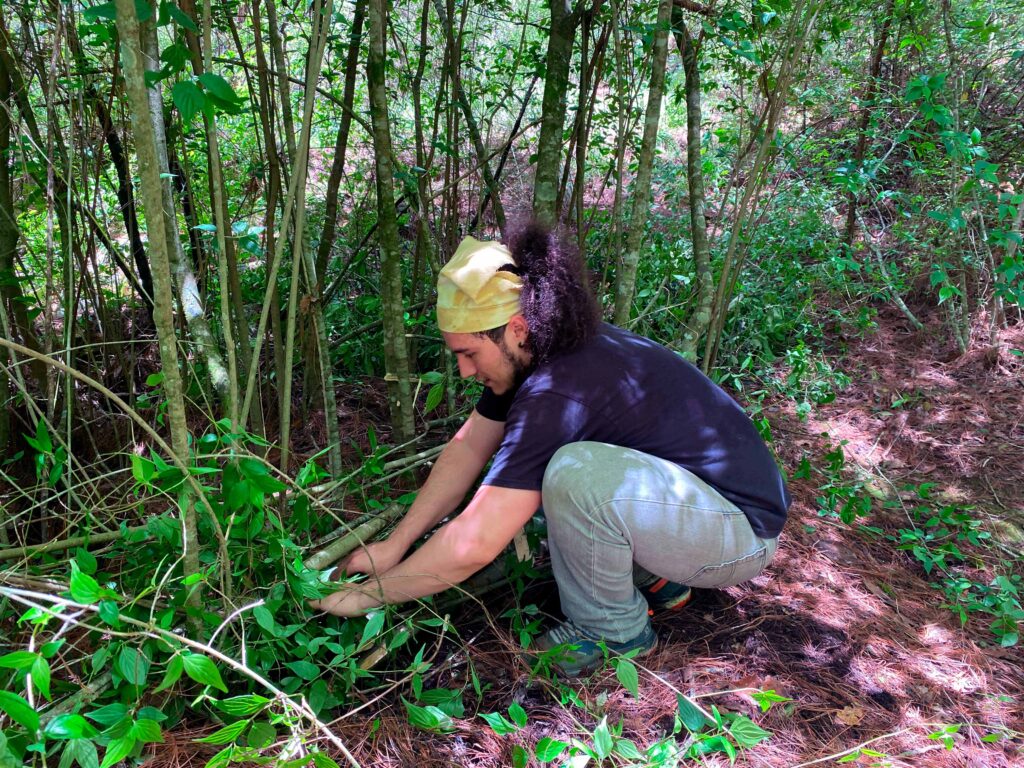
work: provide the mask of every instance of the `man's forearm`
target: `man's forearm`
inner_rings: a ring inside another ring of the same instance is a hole
[[[485,419],[474,413],[445,447],[409,511],[388,539],[407,549],[442,519],[454,511],[465,496],[496,449],[503,429],[501,424]]]

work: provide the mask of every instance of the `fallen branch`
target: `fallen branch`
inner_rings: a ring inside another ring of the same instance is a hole
[[[101,544],[120,539],[127,534],[146,530],[147,526],[143,525],[119,530],[96,534],[74,537],[42,544],[19,547],[4,550],[0,550],[0,561],[26,557],[46,552],[60,551],[91,544]]]
[[[401,505],[395,504],[388,508],[372,519],[350,531],[324,548],[314,553],[304,561],[304,566],[312,570],[322,570],[369,541],[392,521],[403,514],[406,509]]]

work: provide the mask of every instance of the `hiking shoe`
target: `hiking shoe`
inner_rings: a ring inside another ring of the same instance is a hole
[[[567,677],[576,677],[590,673],[600,667],[606,657],[605,651],[597,644],[602,643],[610,653],[619,655],[638,650],[637,656],[642,656],[651,652],[657,644],[657,637],[649,623],[645,625],[644,629],[636,638],[620,643],[612,642],[592,635],[579,628],[569,620],[554,627],[537,639],[534,644],[534,649],[550,659],[552,667],[561,675]]]
[[[681,609],[691,600],[692,594],[690,587],[662,578],[640,589],[642,595],[648,603],[652,616],[654,611],[677,611]]]

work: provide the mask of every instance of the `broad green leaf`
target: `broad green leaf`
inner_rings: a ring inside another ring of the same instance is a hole
[[[385,617],[385,613],[382,609],[367,614],[367,620],[358,648],[363,648],[367,643],[378,635],[383,627]]]
[[[75,550],[74,558],[84,574],[94,575],[97,569],[97,559],[87,549],[80,547]]]
[[[302,679],[309,681],[315,680],[319,676],[320,671],[318,666],[308,661],[301,660],[287,663],[286,666]]]
[[[200,82],[210,94],[222,100],[229,102],[236,102],[238,98],[229,82],[225,78],[218,74],[211,72],[205,72],[198,77]]]
[[[450,717],[441,710],[435,706],[421,707],[411,703],[403,697],[402,701],[406,708],[409,722],[415,727],[429,731],[444,733],[453,731],[455,727]]]
[[[607,725],[606,718],[602,719],[595,729],[593,736],[593,745],[596,755],[602,760],[608,757],[611,753],[613,746],[613,742],[612,737]]]
[[[215,704],[218,708],[229,714],[241,716],[253,714],[260,711],[268,704],[270,700],[262,696],[254,694],[233,697],[219,701]]]
[[[526,768],[529,761],[529,754],[525,748],[520,745],[516,745],[513,747],[512,760],[513,768]]]
[[[48,701],[53,699],[50,692],[51,671],[49,664],[42,656],[38,656],[32,665],[30,672],[33,683]]]
[[[73,599],[79,603],[90,605],[96,602],[100,596],[100,587],[95,579],[81,570],[76,560],[72,558],[71,562],[72,573],[70,581],[70,592]]]
[[[112,740],[107,746],[100,768],[109,768],[127,757],[133,749],[135,745],[135,740],[129,737],[123,737]]]
[[[147,719],[138,719],[132,726],[129,735],[139,741],[145,743],[162,743],[164,740],[159,724],[153,720]]]
[[[35,661],[38,658],[39,654],[27,651],[16,651],[0,656],[0,668],[19,669],[30,667]]]
[[[618,658],[616,666],[616,676],[622,686],[631,693],[634,698],[639,698],[638,683],[638,672],[634,664],[627,659]]]
[[[242,733],[250,722],[247,720],[240,720],[214,732],[206,737],[195,739],[196,742],[218,745],[226,744],[235,741]]]
[[[694,733],[698,732],[707,725],[707,719],[699,709],[686,697],[677,693],[677,699],[680,718],[683,724],[689,732]]]
[[[486,721],[497,735],[502,736],[515,732],[517,728],[514,724],[506,719],[501,713],[494,712],[492,713],[481,713],[481,717]]]
[[[102,600],[99,604],[98,612],[101,619],[110,626],[117,628],[120,626],[118,605],[114,600]]]
[[[634,742],[627,739],[621,739],[616,741],[613,751],[617,754],[629,760],[643,760],[643,756]]]
[[[528,718],[527,714],[521,705],[514,701],[508,708],[509,715],[513,722],[521,728],[525,727],[527,724]]]
[[[64,748],[58,768],[70,768],[73,761],[81,768],[99,768],[99,760],[96,745],[88,738],[76,738],[69,741]]]
[[[183,657],[185,671],[188,676],[199,683],[212,686],[224,692],[228,692],[219,672],[214,664],[210,659],[203,655],[190,653]]]
[[[176,654],[169,659],[166,671],[163,679],[160,684],[153,692],[159,692],[167,689],[174,685],[179,679],[184,669],[184,662],[181,655]]]
[[[429,389],[424,408],[424,413],[429,414],[439,405],[443,398],[444,392],[444,388],[443,384],[435,384]]]
[[[311,753],[311,755],[315,768],[339,768],[338,764],[332,759],[323,753],[318,751]]]
[[[535,749],[535,753],[539,762],[544,763],[552,762],[558,758],[569,745],[565,742],[547,737],[543,737],[538,742]]]
[[[85,716],[101,725],[108,727],[113,725],[126,717],[128,710],[124,704],[116,703],[112,703],[91,712],[85,713]]]
[[[150,661],[142,652],[131,646],[123,646],[117,660],[117,669],[127,682],[133,685],[140,686],[145,685],[150,667]]]
[[[746,716],[738,715],[729,727],[729,731],[739,746],[748,748],[753,746],[764,740],[768,739],[772,734],[760,727]]]
[[[195,115],[205,107],[207,100],[205,95],[195,83],[189,80],[184,80],[175,84],[172,90],[172,98],[181,115],[183,121],[186,125],[191,122]]]
[[[82,716],[78,714],[63,714],[55,717],[47,723],[44,729],[44,734],[50,739],[87,739],[97,735],[98,731]]]
[[[32,735],[39,727],[39,716],[27,701],[19,695],[6,691],[0,690],[0,711],[6,713],[10,719],[26,728]]]
[[[103,19],[112,20],[116,18],[115,2],[107,2],[88,8],[82,9],[83,16],[86,21],[93,22]]]
[[[190,31],[198,33],[199,29],[194,20],[181,10],[173,0],[165,0],[161,5],[161,17],[165,10],[169,18],[173,19],[178,25]]]
[[[247,740],[248,746],[258,749],[266,747],[276,741],[277,735],[276,729],[269,723],[265,721],[256,721],[251,727],[247,735]]]

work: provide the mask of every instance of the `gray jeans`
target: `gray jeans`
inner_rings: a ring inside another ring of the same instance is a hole
[[[542,493],[552,565],[564,614],[583,630],[612,642],[624,642],[639,635],[648,621],[647,604],[634,584],[654,575],[694,587],[728,587],[758,576],[773,557],[777,541],[756,537],[742,511],[693,474],[675,464],[634,450],[597,442],[580,442],[564,446],[550,459],[543,481]]]

